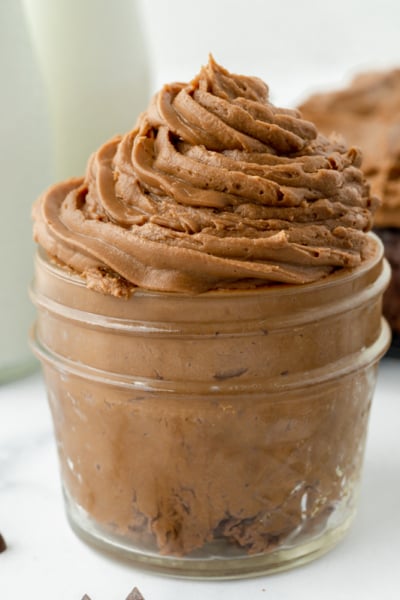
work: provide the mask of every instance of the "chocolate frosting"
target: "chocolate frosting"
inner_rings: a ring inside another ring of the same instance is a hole
[[[329,134],[333,131],[343,134],[350,143],[360,145],[363,155],[364,171],[371,185],[372,192],[382,198],[382,205],[375,215],[375,224],[380,227],[393,227],[400,228],[400,68],[387,71],[369,72],[358,75],[347,88],[327,93],[316,94],[307,100],[301,107],[303,114],[314,121],[323,133]]]
[[[369,239],[364,233],[370,229],[377,200],[369,195],[369,188],[360,169],[361,157],[359,149],[346,147],[341,140],[320,136],[313,124],[303,120],[299,111],[277,108],[268,101],[268,86],[256,78],[231,74],[211,59],[192,82],[165,85],[153,99],[147,111],[140,116],[135,129],[104,144],[89,160],[85,176],[55,185],[43,194],[34,207],[35,239],[56,259],[86,277],[89,287],[117,295],[129,294],[135,286],[161,291],[197,293],[217,288],[248,287],[274,282],[301,284],[320,279],[336,269],[357,266],[368,253]]]

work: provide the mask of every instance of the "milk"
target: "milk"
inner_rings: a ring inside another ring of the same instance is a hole
[[[34,246],[31,240],[31,206],[36,197],[52,182],[83,174],[88,157],[99,145],[115,134],[125,132],[133,127],[140,112],[146,107],[149,97],[147,56],[135,0],[120,0],[116,3],[106,0],[0,0],[0,173],[1,177],[0,250],[2,262],[0,292],[0,381],[20,375],[32,366],[33,361],[27,342],[29,329],[34,319],[34,311],[28,298],[27,290],[32,274]]]
[[[115,2],[108,0],[24,0],[27,15],[31,25],[35,46],[46,83],[51,110],[57,178],[62,179],[83,174],[88,157],[102,143],[116,134],[125,132],[133,127],[140,112],[145,109],[149,99],[147,55],[135,0],[119,0]]]
[[[38,67],[34,59],[29,34],[20,0],[1,0],[0,5],[0,179],[1,183],[0,198],[0,255],[1,259],[0,284],[0,382],[24,373],[33,366],[33,357],[28,346],[28,334],[34,314],[27,292],[32,273],[33,244],[31,230],[31,206],[35,198],[53,179],[51,156],[49,123],[43,86]]]

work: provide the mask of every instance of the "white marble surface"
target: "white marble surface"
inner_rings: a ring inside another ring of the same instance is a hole
[[[148,574],[128,564],[116,561],[88,547],[72,533],[65,519],[58,475],[58,469],[51,422],[40,374],[0,387],[0,529],[8,544],[8,550],[0,555],[0,600],[80,600],[85,592],[94,600],[123,600],[135,585],[139,587],[146,600],[241,600],[245,598],[253,600],[318,600],[377,600],[399,600],[400,534],[400,361],[386,359],[382,363],[372,410],[359,513],[349,535],[335,550],[311,564],[285,573],[232,582],[191,582]]]

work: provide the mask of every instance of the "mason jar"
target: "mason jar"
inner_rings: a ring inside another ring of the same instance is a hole
[[[355,514],[370,406],[376,381],[378,363],[391,341],[388,327],[381,315],[382,296],[390,275],[379,240],[371,235],[371,256],[358,268],[341,270],[320,281],[303,285],[274,285],[246,290],[223,290],[194,295],[138,290],[127,300],[89,290],[81,277],[51,261],[41,248],[37,254],[32,296],[38,311],[32,338],[34,350],[42,363],[55,429],[67,515],[74,530],[85,540],[161,572],[187,577],[232,578],[285,569],[308,561],[331,549],[345,534]]]

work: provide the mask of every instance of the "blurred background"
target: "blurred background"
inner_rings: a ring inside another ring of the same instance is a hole
[[[157,88],[165,81],[190,79],[207,59],[208,52],[212,52],[216,60],[232,71],[257,75],[269,83],[272,100],[282,105],[294,105],[312,90],[325,89],[342,83],[357,71],[400,64],[399,28],[400,24],[400,3],[396,0],[336,0],[332,2],[317,2],[313,0],[203,0],[199,2],[186,2],[182,0],[142,0],[141,6],[153,70],[153,87]]]
[[[16,377],[35,367],[27,343],[29,328],[34,318],[27,291],[32,272],[34,246],[31,240],[30,208],[36,197],[54,181],[83,174],[88,155],[110,136],[131,129],[150,97],[164,82],[190,80],[207,61],[208,53],[212,52],[216,60],[233,72],[259,76],[269,83],[272,101],[282,106],[294,106],[313,91],[330,89],[345,84],[356,72],[400,65],[400,3],[396,0],[336,0],[333,4],[306,0],[273,2],[268,0],[204,0],[197,2],[177,0],[0,0],[0,174],[3,187],[0,226],[0,251],[3,258],[3,273],[0,290],[0,381]]]

